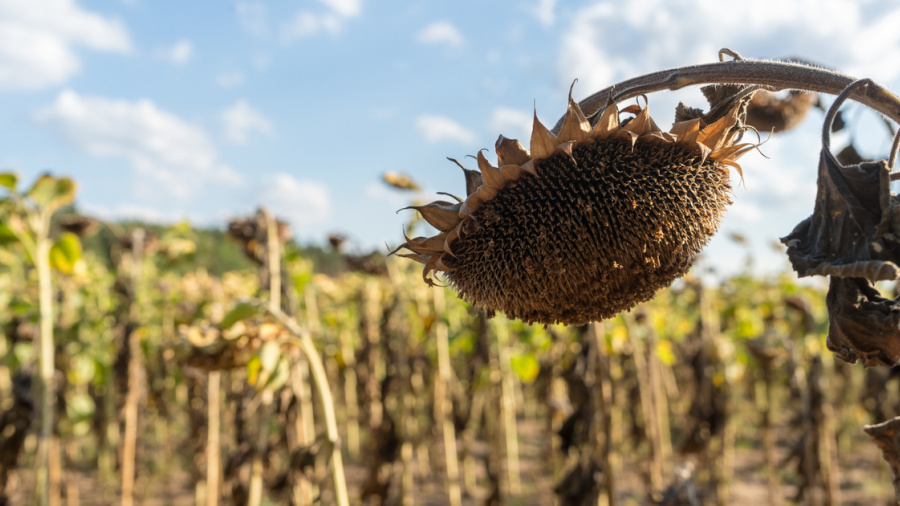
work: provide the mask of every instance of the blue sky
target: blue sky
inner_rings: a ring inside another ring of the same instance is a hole
[[[185,218],[201,225],[220,225],[263,204],[291,222],[298,240],[321,243],[328,232],[342,232],[360,249],[398,244],[406,217],[393,213],[414,197],[383,186],[379,177],[388,170],[411,174],[425,189],[417,198],[430,200],[436,191],[464,192],[459,169],[446,161],[492,147],[498,134],[528,139],[533,106],[549,126],[563,113],[569,85],[577,77],[576,100],[621,79],[664,68],[713,61],[719,48],[727,45],[749,57],[772,58],[799,56],[900,89],[900,4],[873,0],[761,0],[750,3],[669,0],[599,1],[420,2],[404,0],[206,1],[140,0],[0,0],[0,170],[15,170],[28,182],[42,172],[70,175],[80,182],[78,204],[84,212],[104,218],[137,217],[170,223]],[[812,211],[821,114],[815,111],[801,129],[771,139],[761,148],[769,160],[753,152],[743,159],[745,186],[735,186],[733,207],[707,252],[707,263],[727,272],[743,264],[744,251],[726,238],[730,231],[746,235],[762,267],[781,270],[787,262],[768,246]],[[851,113],[855,127],[832,142],[840,148],[852,136],[865,155],[883,156],[891,142],[874,115]],[[649,104],[659,125],[669,125],[677,101],[704,106],[696,90],[651,95]]]

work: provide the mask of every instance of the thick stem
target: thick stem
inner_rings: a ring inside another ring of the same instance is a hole
[[[648,368],[648,359],[645,344],[642,337],[638,335],[638,330],[633,316],[626,314],[624,316],[630,342],[632,346],[635,367],[639,385],[641,412],[646,436],[650,444],[651,455],[649,470],[649,479],[652,493],[658,493],[664,489],[662,450],[659,431],[659,425],[655,423],[656,411],[654,406],[651,380]]]
[[[507,461],[508,486],[510,495],[518,495],[521,490],[518,436],[516,420],[516,405],[514,393],[513,374],[510,358],[509,327],[509,322],[499,322],[496,326],[496,334],[498,350],[498,358],[501,376],[501,411]]]
[[[738,84],[763,86],[773,90],[783,90],[792,89],[838,95],[849,85],[859,79],[832,70],[791,62],[741,59],[737,60],[696,65],[663,70],[629,79],[594,93],[579,104],[586,116],[590,117],[603,110],[610,101],[615,102],[653,92],[680,89],[688,86],[714,84]],[[869,86],[854,91],[849,98],[869,107],[900,124],[900,97],[874,82]],[[559,133],[564,118],[560,118],[552,132]]]
[[[219,484],[221,472],[220,459],[220,384],[221,371],[211,371],[208,376],[207,395],[208,425],[207,437],[206,506],[218,506],[219,492]]]
[[[55,347],[53,331],[53,289],[49,256],[51,245],[49,233],[51,215],[45,211],[34,222],[34,229],[36,244],[36,257],[34,257],[37,269],[39,288],[39,379],[41,398],[41,429],[39,434],[37,475],[38,483],[37,493],[39,504],[52,506],[60,503],[60,494],[58,476],[54,476],[52,468],[59,465],[58,461],[59,457],[57,445],[50,444],[54,433],[56,386],[54,379],[55,363]]]
[[[323,407],[326,430],[326,435],[331,447],[332,470],[335,488],[335,502],[340,506],[348,506],[349,504],[342,460],[340,438],[334,408],[334,401],[323,364],[308,331],[304,329],[292,318],[276,307],[266,306],[267,310],[298,339],[298,345],[309,361],[314,383],[317,389]]]
[[[267,389],[260,393],[261,404],[257,413],[257,434],[252,462],[248,505],[255,506],[261,504],[263,492],[264,459],[268,450],[268,439],[269,431],[268,422],[270,407],[274,399],[274,394],[271,390]],[[281,310],[281,244],[278,236],[277,221],[268,211],[260,209],[259,213],[263,215],[266,225],[266,273],[268,275],[269,299],[269,309]]]
[[[616,477],[618,473],[618,463],[615,454],[613,435],[613,419],[611,412],[614,405],[612,397],[612,379],[610,373],[611,358],[603,355],[605,329],[601,323],[593,323],[590,328],[594,338],[594,346],[597,351],[594,359],[596,363],[595,383],[593,387],[596,406],[600,420],[594,421],[601,426],[595,438],[595,457],[602,467],[604,480],[605,496],[598,497],[598,504],[605,504],[605,506],[617,506],[616,488]]]
[[[124,433],[122,449],[122,485],[121,490],[122,498],[121,502],[122,506],[130,506],[134,504],[134,494],[136,470],[136,458],[139,416],[139,407],[143,384],[143,373],[141,357],[142,351],[140,345],[138,333],[134,330],[130,330],[125,337],[128,349],[127,378],[128,386],[124,410]],[[144,229],[138,228],[132,234],[133,246],[131,256],[131,262],[130,283],[136,299],[140,291],[139,285],[142,273],[143,249],[145,234]],[[134,300],[129,311],[129,320],[137,323],[140,313],[138,300]]]
[[[459,477],[459,468],[455,428],[451,417],[452,405],[449,394],[449,386],[453,378],[449,349],[448,327],[439,317],[446,312],[444,294],[441,289],[435,289],[433,293],[433,303],[435,313],[438,317],[434,329],[438,356],[438,370],[435,379],[435,420],[441,424],[441,431],[443,439],[447,480],[448,504],[452,506],[458,506],[462,505]]]

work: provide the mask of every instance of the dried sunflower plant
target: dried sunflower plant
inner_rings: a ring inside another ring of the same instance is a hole
[[[433,286],[435,275],[442,275],[463,299],[493,315],[497,310],[525,322],[579,324],[609,318],[646,300],[684,274],[717,229],[731,198],[731,168],[744,177],[737,159],[758,145],[742,141],[754,118],[763,114],[765,129],[775,131],[792,127],[815,100],[803,93],[825,93],[837,96],[824,118],[814,212],[782,240],[793,267],[800,276],[830,276],[828,348],[846,362],[890,366],[900,362],[900,299],[883,298],[873,283],[900,278],[900,197],[889,194],[900,133],[894,140],[889,159],[844,166],[829,150],[830,135],[839,107],[848,97],[900,124],[900,98],[872,80],[855,78],[797,60],[773,61],[746,59],[730,49],[721,49],[718,62],[665,70],[630,79],[598,92],[577,104],[570,89],[567,111],[551,130],[535,117],[529,148],[501,135],[495,144],[496,166],[481,152],[477,153],[477,171],[464,168],[466,196],[411,207],[439,232],[435,236],[408,238],[395,252],[424,264],[423,280]],[[650,116],[645,94],[700,85],[709,103],[708,112],[678,104],[673,127],[664,132]],[[895,473],[895,487],[900,501],[900,438],[900,419],[865,428],[882,448]],[[790,90],[789,102],[774,104],[753,96],[760,91]],[[645,103],[620,108],[618,103],[643,95]],[[794,117],[772,118],[772,111],[788,111]]]
[[[492,314],[497,311],[530,323],[579,324],[609,318],[648,299],[688,271],[700,251],[716,231],[731,199],[731,168],[744,177],[737,159],[758,145],[740,141],[751,127],[746,121],[748,107],[757,91],[795,90],[838,95],[824,118],[817,194],[814,212],[783,239],[793,266],[800,276],[832,276],[828,305],[831,324],[827,346],[842,359],[870,366],[900,363],[900,302],[879,297],[873,282],[900,279],[900,199],[890,196],[891,169],[900,137],[895,139],[890,159],[844,167],[829,151],[831,125],[841,105],[848,97],[900,123],[900,98],[868,78],[861,80],[803,62],[751,60],[723,48],[719,62],[660,71],[616,84],[576,104],[570,91],[566,114],[549,130],[535,116],[529,150],[517,140],[500,136],[496,143],[496,167],[479,151],[476,171],[462,167],[467,195],[411,207],[439,232],[435,236],[408,238],[395,252],[424,264],[423,279],[431,285],[440,273],[464,299]],[[678,89],[699,84],[711,105],[707,112],[679,104],[672,128],[664,132],[650,116],[646,93]],[[645,104],[619,108],[618,102],[643,95]]]

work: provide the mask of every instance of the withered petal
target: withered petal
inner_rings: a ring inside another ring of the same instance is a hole
[[[500,171],[497,167],[492,166],[484,156],[483,151],[479,151],[476,158],[480,172],[481,170],[482,177],[485,183],[497,187],[501,187],[503,183]]]
[[[448,234],[444,232],[431,237],[418,237],[411,239],[404,234],[406,241],[404,247],[420,255],[428,255],[439,254],[443,252],[444,241]]]
[[[632,120],[622,128],[639,136],[654,132],[661,131],[650,116],[649,111],[649,107],[646,106],[640,110]]]
[[[615,103],[611,104],[603,111],[593,129],[592,133],[601,139],[605,139],[607,138],[619,130],[619,111]]]
[[[729,113],[700,131],[696,141],[709,147],[713,152],[717,151],[728,144],[735,134],[730,130],[738,123],[740,111],[740,106],[736,105]]]
[[[426,221],[431,225],[442,232],[445,232],[455,227],[460,222],[459,215],[460,203],[452,203],[444,201],[436,201],[425,205],[417,206],[410,206],[402,209],[414,209],[419,212]]]
[[[535,111],[534,113],[533,128],[531,139],[530,151],[533,159],[538,159],[547,157],[552,154],[559,142],[557,137],[539,121]]]
[[[501,175],[504,185],[519,179],[525,171],[522,166],[516,165],[505,165],[500,168]]]
[[[498,158],[498,165],[502,167],[506,165],[522,165],[532,158],[529,151],[525,149],[519,141],[515,139],[510,139],[500,135],[495,144],[495,148]]]
[[[705,125],[701,118],[692,119],[675,123],[670,130],[670,132],[678,137],[678,144],[689,144],[697,142],[697,138],[700,131]]]
[[[422,264],[426,264],[431,257],[430,255],[419,254],[413,253],[405,253],[407,254],[402,254],[396,255],[401,257],[410,259]]]
[[[569,94],[567,111],[558,137],[560,142],[575,141],[581,141],[585,139],[589,136],[591,129],[590,123],[586,117],[578,104],[572,97],[572,88],[570,88]],[[574,81],[572,86],[574,88]]]
[[[463,170],[466,186],[466,196],[470,195],[476,191],[484,182],[482,176],[479,171],[468,169],[455,159],[448,157],[447,159],[456,164],[459,168]]]

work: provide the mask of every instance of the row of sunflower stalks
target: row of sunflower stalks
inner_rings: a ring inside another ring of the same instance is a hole
[[[86,504],[264,503],[441,504],[509,503],[530,504],[627,504],[631,502],[739,504],[761,495],[774,504],[792,499],[818,504],[888,497],[877,476],[887,473],[857,427],[899,413],[900,402],[887,373],[843,366],[822,353],[825,322],[821,293],[785,277],[763,280],[741,275],[712,288],[689,277],[632,312],[604,322],[577,327],[533,326],[487,317],[442,289],[422,286],[415,271],[377,255],[344,255],[341,273],[325,275],[289,241],[289,228],[263,212],[230,222],[227,230],[254,266],[214,275],[192,255],[198,234],[183,224],[161,231],[111,224],[74,227],[40,202],[67,202],[74,190],[64,179],[40,179],[52,189],[17,192],[17,182],[7,178],[0,265],[0,321],[0,497],[11,504],[58,497]],[[43,313],[40,259],[21,240],[30,213],[46,214],[51,310]],[[101,253],[80,250],[74,237],[92,227],[103,239]],[[42,314],[51,316],[52,346],[42,348]],[[52,349],[52,372],[44,383],[40,350]],[[49,437],[44,438],[46,415],[51,412]],[[50,411],[40,399],[50,390]]]

